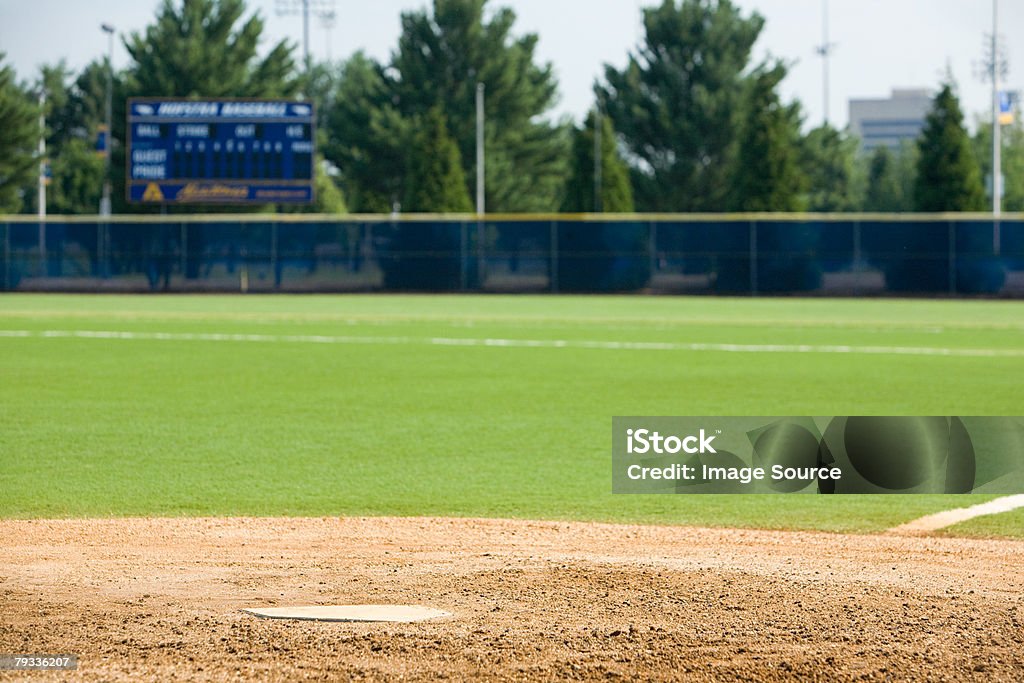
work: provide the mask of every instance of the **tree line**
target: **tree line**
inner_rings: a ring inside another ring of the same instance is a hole
[[[124,203],[125,108],[127,97],[306,97],[316,102],[318,113],[317,203],[305,210],[324,212],[471,212],[474,208],[476,165],[475,93],[478,82],[486,89],[486,205],[489,212],[972,211],[987,208],[984,178],[990,171],[991,124],[982,124],[969,136],[952,80],[941,84],[920,139],[894,152],[883,148],[865,155],[850,132],[823,125],[802,133],[804,115],[799,102],[784,100],[779,90],[789,65],[774,58],[755,63],[752,51],[766,23],[757,12],[745,13],[730,0],[667,0],[643,10],[643,36],[622,67],[607,65],[594,87],[594,104],[580,124],[553,117],[559,87],[552,65],[536,58],[537,34],[515,32],[515,13],[488,0],[433,0],[431,8],[402,13],[399,41],[385,63],[358,52],[341,63],[299,64],[292,41],[281,41],[260,55],[264,21],[241,0],[164,0],[151,24],[122,38],[131,64],[113,75],[112,181],[115,213],[152,209]],[[44,66],[35,82],[20,82],[0,52],[0,212],[35,211],[40,87],[45,90],[46,147],[52,175],[46,199],[51,213],[96,213],[102,191],[104,163],[93,147],[103,121],[108,63],[97,59],[75,74],[62,62]],[[1024,211],[1024,129],[1019,121],[1004,131],[1005,209]]]

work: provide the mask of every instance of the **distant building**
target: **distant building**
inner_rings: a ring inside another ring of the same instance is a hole
[[[893,89],[891,97],[886,99],[850,99],[849,104],[849,119],[852,132],[860,138],[862,151],[870,152],[879,147],[887,147],[895,151],[899,149],[903,141],[914,141],[919,136],[932,103],[931,91],[924,89]]]

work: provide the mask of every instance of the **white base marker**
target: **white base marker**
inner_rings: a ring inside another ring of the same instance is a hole
[[[408,623],[449,616],[448,612],[427,607],[399,605],[341,605],[339,606],[309,606],[262,608],[248,608],[240,611],[262,618],[333,622],[379,622]]]

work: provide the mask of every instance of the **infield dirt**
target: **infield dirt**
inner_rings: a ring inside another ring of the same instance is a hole
[[[75,680],[471,679],[886,680],[1024,680],[1024,541],[1007,541],[466,519],[179,519],[0,521],[0,653],[64,653],[80,655]],[[420,604],[452,612],[451,618],[413,624],[342,624],[260,620],[238,611],[244,607],[352,603]],[[0,671],[0,679],[52,680],[54,674]]]

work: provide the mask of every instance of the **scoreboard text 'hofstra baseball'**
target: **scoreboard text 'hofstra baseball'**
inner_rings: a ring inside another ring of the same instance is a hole
[[[314,143],[314,108],[310,102],[275,100],[178,100],[131,98],[128,104],[127,192],[129,201],[144,203],[307,203],[313,201]]]

